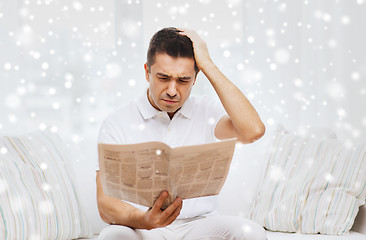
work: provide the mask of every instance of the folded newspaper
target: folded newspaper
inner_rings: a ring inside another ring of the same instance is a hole
[[[169,196],[162,207],[165,208],[178,196],[183,199],[215,195],[218,195],[226,179],[229,169],[235,147],[236,139],[231,139],[207,144],[187,146],[171,148],[166,144],[161,142],[150,142],[134,144],[98,144],[100,172],[100,177],[104,193],[112,197],[143,205],[151,208],[161,192],[165,190],[169,192]]]

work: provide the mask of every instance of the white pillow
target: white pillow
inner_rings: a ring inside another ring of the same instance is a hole
[[[265,175],[260,187],[255,204],[250,214],[250,218],[270,230],[276,231],[331,234],[347,234],[352,226],[360,205],[364,204],[366,179],[366,144],[354,149],[348,149],[344,142],[333,139],[321,140],[308,137],[301,137],[292,133],[282,130],[274,140],[269,157],[269,162],[265,171]]]
[[[265,135],[260,139],[253,143],[249,144],[237,144],[235,150],[230,169],[229,174],[220,194],[219,199],[219,204],[218,208],[220,213],[228,215],[238,215],[247,218],[249,218],[251,210],[254,204],[255,199],[267,165],[269,152],[272,142],[279,132],[284,131],[284,127],[280,124],[274,128],[266,127]],[[335,134],[331,129],[327,128],[312,127],[299,130],[299,135],[320,139],[332,138],[336,138]]]
[[[265,162],[270,144],[270,137],[267,136],[251,144],[237,144],[234,153],[228,176],[222,189],[219,196],[219,204],[218,209],[220,213],[227,215],[238,215],[247,218],[249,218],[251,208],[252,208],[262,176],[263,171],[265,166]]]
[[[38,131],[24,136],[14,137],[7,137],[0,139],[0,210],[2,214],[0,216],[0,239],[37,239],[72,239],[91,236],[91,232],[86,219],[79,203],[76,187],[72,179],[73,175],[68,168],[68,163],[67,150],[60,138],[53,134]]]

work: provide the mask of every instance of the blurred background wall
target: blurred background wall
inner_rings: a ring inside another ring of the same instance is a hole
[[[335,130],[339,138],[346,139],[350,145],[365,142],[366,128],[366,37],[366,0],[307,0],[301,1],[279,0],[227,0],[223,1],[205,0],[194,1],[120,0],[62,0],[0,0],[0,135],[19,134],[41,129],[59,133],[61,137],[77,144],[86,144],[86,149],[94,147],[100,124],[108,113],[139,95],[147,86],[143,71],[148,42],[152,35],[162,27],[177,26],[195,29],[207,43],[212,58],[221,71],[243,91],[257,109],[268,128],[282,122],[289,129],[305,133],[308,126],[326,126]],[[192,94],[216,95],[214,91],[201,72]]]
[[[254,105],[269,130],[280,122],[289,130],[305,133],[310,126],[331,128],[351,146],[366,142],[366,6],[366,0],[206,0],[168,1],[144,0],[0,0],[0,136],[22,134],[38,130],[51,131],[59,134],[69,146],[75,172],[85,177],[79,178],[78,185],[94,185],[95,167],[97,160],[96,141],[101,122],[110,112],[140,95],[147,86],[143,71],[149,39],[159,29],[170,26],[194,28],[207,43],[212,58],[221,71],[241,89]],[[81,186],[81,197],[88,205],[88,219],[98,219],[94,193]],[[217,96],[206,78],[200,73],[192,94]],[[90,166],[87,170],[80,166]],[[98,227],[104,226],[100,221]]]

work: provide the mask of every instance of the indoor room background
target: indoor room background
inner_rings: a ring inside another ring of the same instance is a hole
[[[366,0],[360,0],[189,0],[185,1],[139,0],[11,0],[0,0],[0,135],[23,134],[38,130],[55,132],[72,147],[80,150],[74,162],[90,161],[93,169],[97,160],[96,141],[101,122],[110,112],[140,95],[148,86],[144,76],[147,46],[152,35],[161,28],[171,26],[191,28],[198,32],[206,42],[212,59],[219,69],[241,89],[256,108],[267,128],[272,129],[280,123],[290,130],[305,134],[309,127],[328,127],[335,131],[339,139],[345,139],[350,146],[366,142]],[[200,73],[192,94],[217,96],[206,78]]]

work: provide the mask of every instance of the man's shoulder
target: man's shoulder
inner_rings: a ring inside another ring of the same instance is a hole
[[[207,106],[212,104],[220,102],[219,101],[219,99],[212,96],[204,95],[191,95],[189,99],[193,105],[193,106],[197,107],[201,106],[203,107],[207,107]]]
[[[119,119],[131,116],[137,112],[135,111],[139,112],[138,111],[136,100],[133,100],[117,108],[111,112],[107,115],[106,120],[112,120]]]
[[[190,97],[191,99],[191,104],[193,111],[193,115],[197,117],[194,118],[196,119],[217,118],[222,116],[226,113],[223,107],[219,98],[214,96],[202,95],[198,96],[194,96]]]

